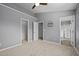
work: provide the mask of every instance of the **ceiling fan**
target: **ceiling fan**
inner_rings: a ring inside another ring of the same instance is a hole
[[[37,6],[43,5],[44,6],[48,4],[46,3],[36,3],[32,6],[32,10],[33,9]]]

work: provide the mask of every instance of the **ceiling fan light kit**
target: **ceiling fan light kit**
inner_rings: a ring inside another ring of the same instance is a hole
[[[43,6],[48,4],[46,3],[35,3],[32,8],[33,9],[37,6],[43,5]]]

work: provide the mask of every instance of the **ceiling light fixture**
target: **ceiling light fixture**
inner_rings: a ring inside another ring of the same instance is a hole
[[[39,6],[39,3],[35,3],[36,6]]]
[[[36,6],[44,5],[42,6],[46,6],[48,4],[46,3],[34,3],[34,5],[32,7],[33,10]]]

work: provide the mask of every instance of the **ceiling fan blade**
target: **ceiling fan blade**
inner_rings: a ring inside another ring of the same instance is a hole
[[[33,5],[32,9],[34,9],[36,6],[37,5]]]
[[[47,5],[47,3],[38,3],[41,5]]]
[[[39,3],[39,5],[47,5],[47,3]],[[34,4],[32,8],[33,9],[37,6]]]

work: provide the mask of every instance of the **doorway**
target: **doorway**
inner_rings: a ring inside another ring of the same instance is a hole
[[[40,22],[38,25],[38,38],[41,40],[43,40],[43,22]]]
[[[60,20],[60,40],[61,44],[69,46],[71,46],[75,47],[75,16],[65,16],[67,17],[62,17]]]
[[[28,21],[25,19],[23,19],[21,20],[22,24],[22,42],[27,42],[28,40]]]

